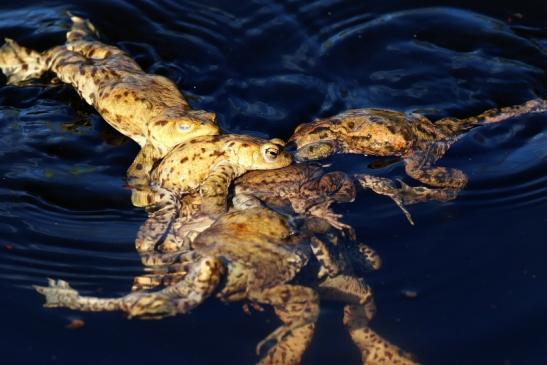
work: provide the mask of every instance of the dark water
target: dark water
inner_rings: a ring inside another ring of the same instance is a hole
[[[3,1],[0,7],[0,37],[8,36],[39,50],[62,43],[67,24],[65,9],[90,18],[102,32],[104,39],[128,51],[149,72],[166,75],[175,81],[195,107],[215,111],[224,130],[287,138],[298,123],[356,107],[371,106],[422,112],[431,117],[472,115],[493,106],[512,105],[547,93],[547,8],[543,1],[493,2],[455,1],[443,3],[428,1],[205,1],[165,1],[23,2]],[[138,148],[115,133],[66,86],[31,86],[23,88],[0,86],[0,364],[8,364],[253,364],[255,344],[277,325],[271,314],[243,315],[239,304],[222,305],[212,299],[189,315],[158,321],[125,320],[120,313],[87,314],[41,308],[42,298],[30,288],[32,284],[45,284],[45,277],[64,278],[86,294],[121,295],[129,290],[133,276],[142,271],[133,243],[136,231],[146,214],[130,205],[128,190],[124,188],[124,173]],[[411,228],[389,199],[362,191],[354,204],[336,207],[356,229],[359,237],[377,249],[385,261],[383,269],[365,277],[375,291],[379,312],[372,326],[384,336],[415,354],[425,364],[547,364],[547,173],[547,114],[517,118],[502,124],[474,129],[458,141],[442,161],[446,165],[464,169],[471,181],[455,202],[422,204],[410,207],[417,225]],[[324,304],[316,334],[303,364],[359,364],[359,356],[342,327],[339,306]],[[391,177],[404,177],[400,163],[371,171],[367,158],[342,156],[335,159],[335,167],[350,172],[366,172]],[[85,320],[85,327],[74,331],[64,328],[73,319]],[[417,291],[416,299],[406,299],[401,293],[404,289]]]

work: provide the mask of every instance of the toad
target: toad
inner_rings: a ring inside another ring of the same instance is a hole
[[[410,365],[415,363],[412,357],[374,332],[368,325],[375,311],[371,291],[362,280],[346,274],[332,273],[315,287],[292,283],[293,279],[308,262],[307,245],[300,235],[294,235],[287,218],[267,208],[254,207],[241,210],[234,210],[220,216],[212,225],[193,240],[190,250],[179,253],[185,263],[181,270],[187,274],[157,292],[136,291],[121,298],[99,298],[82,296],[65,282],[50,280],[47,287],[34,287],[46,297],[46,307],[63,307],[84,311],[124,311],[129,317],[146,318],[156,318],[187,313],[215,293],[220,300],[228,302],[248,300],[255,304],[272,306],[282,324],[257,345],[257,354],[268,344],[273,343],[259,363],[263,365],[298,365],[311,340],[319,312],[319,298],[338,300],[348,304],[344,307],[344,322],[354,342],[361,351],[363,364],[377,363]]]
[[[358,109],[350,110],[334,116],[299,125],[289,140],[297,145],[296,160],[308,160],[324,158],[335,153],[344,153],[380,156],[397,156],[403,159],[406,173],[411,177],[429,186],[444,189],[452,189],[455,193],[465,186],[467,178],[463,172],[457,169],[435,166],[436,161],[442,157],[457,138],[470,129],[480,125],[500,122],[527,113],[541,113],[547,111],[547,100],[537,98],[520,105],[489,110],[477,116],[462,119],[452,118],[444,118],[434,123],[422,115],[379,109]]]
[[[354,202],[356,191],[352,178],[340,171],[325,173],[321,167],[308,164],[296,164],[279,169],[263,171],[250,171],[234,181],[235,199],[241,200],[250,197],[256,198],[272,208],[277,209],[289,209],[289,213],[304,214],[319,217],[329,222],[332,227],[352,233],[351,227],[339,221],[342,216],[334,213],[329,207],[334,203],[341,203]]]
[[[184,224],[191,218],[201,227],[200,231],[209,226],[215,217],[227,210],[227,200],[231,181],[250,170],[261,170],[272,169],[288,166],[292,161],[291,155],[283,151],[284,142],[278,139],[266,140],[244,135],[225,134],[214,136],[201,136],[175,146],[151,171],[151,192],[147,194],[149,218],[140,228],[136,242],[137,251],[142,254],[153,251],[160,241],[168,232],[175,219],[180,218]],[[143,256],[143,260],[149,263],[149,256]]]
[[[19,85],[40,77],[47,71],[53,72],[60,81],[72,85],[78,93],[86,102],[94,107],[104,120],[120,132],[138,143],[141,149],[128,171],[128,181],[135,189],[131,200],[137,206],[146,205],[146,193],[149,182],[148,174],[155,161],[164,156],[173,146],[195,137],[205,135],[215,135],[220,132],[215,120],[215,114],[202,110],[193,110],[176,86],[172,81],[162,76],[145,73],[135,61],[119,48],[102,43],[97,40],[97,33],[94,26],[87,20],[69,14],[72,24],[65,44],[45,51],[41,53],[21,46],[11,39],[6,39],[4,44],[0,49],[0,69],[8,78],[8,84]]]

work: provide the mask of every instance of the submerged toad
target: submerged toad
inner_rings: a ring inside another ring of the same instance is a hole
[[[328,223],[328,229],[332,227],[341,230],[352,238],[356,238],[352,227],[340,221],[342,216],[333,212],[330,207],[334,203],[352,202],[355,198],[356,191],[354,183],[348,175],[339,171],[326,173],[321,167],[308,164],[297,164],[275,169],[249,171],[234,181],[234,193],[231,201],[234,209],[242,209],[259,206],[263,203],[269,207],[289,215],[296,214],[302,217],[316,217]],[[149,217],[139,230],[136,242],[136,246],[144,265],[151,266],[164,264],[167,258],[161,253],[175,251],[187,245],[186,239],[191,239],[198,233],[209,227],[213,220],[202,215],[202,196],[197,190],[180,197],[164,194],[164,202],[149,209]],[[190,148],[186,146],[185,150],[189,152]]]
[[[352,231],[351,227],[339,221],[341,215],[335,214],[329,207],[334,203],[354,202],[356,190],[352,179],[344,173],[340,171],[325,173],[321,167],[308,164],[296,164],[279,169],[263,171],[255,171],[249,172],[239,178],[234,182],[235,198],[241,200],[245,197],[253,197],[276,209],[290,209],[290,213],[303,214],[319,217],[329,222],[333,227],[343,230]]]
[[[333,213],[330,207],[333,203],[348,203],[354,201],[356,194],[354,179],[365,189],[370,189],[376,193],[390,197],[401,209],[410,223],[414,224],[411,216],[405,206],[431,200],[444,201],[454,199],[456,195],[452,189],[432,189],[424,187],[411,187],[399,180],[400,187],[396,186],[395,182],[385,178],[364,174],[357,174],[350,176],[340,171],[325,173],[323,169],[316,165],[302,163],[292,165],[279,169],[263,171],[252,171],[235,180],[235,199],[243,200],[247,196],[255,197],[269,206],[276,209],[292,208],[292,212],[321,218],[325,220],[332,226],[349,234],[350,238],[354,236],[353,229],[347,224],[340,222],[342,215]]]
[[[547,111],[547,102],[543,99],[534,99],[520,105],[498,109],[491,109],[477,116],[462,119],[452,118],[445,118],[433,123],[424,116],[417,114],[407,114],[395,111],[378,109],[360,109],[350,110],[334,116],[299,125],[289,140],[297,145],[297,159],[306,160],[323,158],[336,153],[347,153],[380,156],[399,156],[403,158],[406,173],[411,177],[425,184],[435,187],[452,189],[457,191],[465,186],[467,179],[462,171],[434,165],[462,133],[478,125],[496,123],[526,113],[538,113]]]
[[[344,301],[344,322],[354,342],[361,351],[363,364],[415,364],[410,356],[375,333],[368,325],[375,311],[371,291],[363,281],[345,273],[329,272],[329,276],[313,287],[294,284],[293,280],[309,259],[307,235],[293,235],[287,218],[267,208],[255,207],[242,210],[236,210],[223,214],[207,229],[196,237],[189,250],[177,253],[183,265],[175,266],[184,274],[164,288],[155,292],[136,291],[121,298],[82,297],[64,281],[50,281],[48,287],[35,287],[46,299],[45,307],[64,307],[85,311],[123,311],[131,317],[148,318],[158,318],[188,312],[197,306],[214,293],[221,300],[231,302],[247,299],[253,303],[272,306],[283,324],[258,344],[256,352],[260,353],[263,346],[273,340],[273,344],[259,364],[278,365],[297,365],[311,340],[319,312],[319,298]]]
[[[184,97],[173,82],[162,76],[145,73],[135,61],[119,48],[101,43],[96,38],[95,28],[89,21],[75,16],[71,16],[72,28],[67,34],[66,44],[45,51],[41,53],[21,46],[11,39],[6,39],[5,43],[0,49],[0,69],[8,78],[8,84],[20,85],[30,80],[38,78],[46,72],[51,70],[62,82],[72,85],[82,98],[96,109],[103,119],[120,132],[129,137],[139,144],[141,150],[128,171],[129,184],[136,188],[146,189],[149,183],[148,174],[155,161],[165,155],[173,146],[197,136],[219,134],[219,129],[215,122],[215,113],[199,110],[192,110]],[[135,205],[142,206],[145,195],[140,193],[136,189],[132,199]]]
[[[401,187],[397,187],[391,180],[364,174],[357,174],[350,176],[340,171],[326,172],[319,166],[308,164],[294,164],[278,169],[249,171],[234,181],[234,194],[231,201],[234,209],[242,209],[264,205],[290,216],[296,214],[299,219],[305,218],[308,224],[320,222],[308,231],[318,231],[327,232],[333,227],[341,231],[349,238],[355,240],[355,232],[351,226],[341,221],[342,215],[334,213],[331,208],[332,203],[346,203],[354,201],[356,193],[355,181],[364,188],[389,197],[400,207],[410,223],[414,224],[411,215],[404,206],[431,200],[446,201],[454,198],[455,194],[449,189],[431,189],[423,187],[411,187],[400,181]],[[170,263],[173,257],[167,253],[188,247],[188,242],[211,225],[215,219],[202,214],[202,197],[197,190],[182,196],[164,193],[162,202],[148,209],[149,217],[139,230],[136,241],[137,250],[144,265],[151,267]],[[143,285],[137,283],[138,288]]]

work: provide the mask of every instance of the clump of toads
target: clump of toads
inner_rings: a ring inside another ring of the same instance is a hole
[[[212,295],[226,302],[246,300],[258,308],[262,305],[272,306],[282,324],[257,345],[257,354],[263,354],[259,364],[298,365],[313,335],[321,299],[344,302],[343,322],[361,353],[363,364],[417,364],[412,356],[375,333],[368,325],[376,312],[371,289],[356,272],[379,269],[381,258],[369,247],[355,241],[355,232],[330,208],[333,203],[353,202],[358,185],[393,198],[412,224],[412,218],[404,206],[428,200],[446,201],[454,198],[468,181],[461,170],[437,166],[437,162],[462,133],[478,125],[498,122],[525,113],[546,112],[547,104],[544,99],[535,99],[518,106],[490,110],[477,116],[464,119],[444,118],[434,123],[421,115],[378,109],[356,109],[298,126],[289,141],[296,145],[295,158],[284,150],[285,142],[279,139],[265,140],[249,136],[222,133],[216,123],[214,113],[192,109],[172,81],[161,76],[147,74],[121,49],[98,42],[92,23],[71,15],[72,25],[65,44],[40,53],[21,46],[9,38],[0,50],[0,67],[11,85],[21,85],[51,70],[62,82],[72,85],[86,102],[92,105],[110,125],[139,144],[142,148],[127,172],[133,205],[145,208],[149,216],[137,233],[136,246],[148,273],[135,278],[131,293],[119,298],[83,297],[65,281],[50,279],[47,287],[36,286],[36,290],[46,297],[46,307],[63,307],[84,311],[124,311],[129,317],[160,318],[190,311]],[[363,174],[350,176],[341,171],[327,172],[318,166],[304,161],[321,159],[336,153],[347,153],[401,158],[407,175],[428,186],[412,187],[402,182]]]

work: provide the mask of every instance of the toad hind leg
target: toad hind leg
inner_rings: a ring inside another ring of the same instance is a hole
[[[98,33],[94,25],[88,20],[68,13],[72,23],[71,30],[66,34],[67,41],[66,48],[80,54],[86,58],[93,59],[102,59],[107,58],[113,55],[123,54],[123,51],[116,47],[107,45],[96,40],[99,38]]]
[[[322,299],[341,301],[348,304],[344,306],[344,324],[348,331],[353,341],[361,352],[362,356],[362,363],[368,365],[416,365],[411,356],[385,340],[368,327],[368,324],[375,314],[376,310],[371,289],[360,279],[356,277],[348,275],[340,275],[332,278],[327,278],[319,285],[319,292]]]
[[[467,184],[467,178],[461,170],[437,166],[431,166],[446,153],[451,144],[450,142],[436,142],[429,145],[426,150],[413,152],[404,159],[405,171],[409,176],[423,183],[434,187],[445,188],[450,188],[460,190]]]
[[[73,42],[83,40],[93,40],[98,38],[98,33],[95,27],[89,20],[76,16],[69,12],[67,12],[68,17],[69,16],[72,23],[70,31],[66,33],[67,42]]]
[[[449,137],[456,137],[460,134],[478,125],[497,123],[525,114],[534,113],[542,113],[547,112],[547,100],[541,98],[537,98],[528,101],[522,104],[507,107],[490,109],[478,115],[462,119],[452,118],[444,118],[435,122],[435,127],[441,131],[445,135]]]
[[[175,300],[177,313],[187,313],[200,304],[213,293],[220,283],[226,271],[225,265],[219,258],[213,257],[203,257],[192,266],[184,280],[174,285],[167,287],[159,292]]]
[[[142,292],[135,292],[119,298],[101,298],[80,296],[78,292],[69,286],[67,282],[60,280],[56,281],[49,278],[48,287],[34,286],[36,290],[46,298],[45,307],[61,307],[84,311],[123,311],[130,317],[157,319],[181,313],[187,313],[206,299],[212,293],[219,283],[225,271],[223,263],[215,258],[206,257],[198,261],[186,277],[181,281],[174,285],[157,292],[150,293]]]
[[[273,306],[277,316],[284,324],[278,328],[257,345],[257,353],[260,353],[262,347],[269,341],[275,341],[275,345],[269,350],[259,363],[261,365],[299,365],[303,354],[310,342],[314,332],[315,324],[319,311],[319,300],[316,292],[309,288],[293,285],[280,285],[260,292],[250,294],[250,299],[262,304],[268,304]]]
[[[363,243],[358,244],[353,246],[359,251],[359,255],[352,255],[352,258],[357,259],[359,263],[363,264],[369,270],[376,271],[380,269],[382,265],[382,260],[379,254],[373,249],[367,245]]]
[[[59,280],[48,279],[48,287],[38,286],[33,286],[37,292],[45,296],[46,301],[43,307],[52,308],[60,307],[69,308],[74,310],[87,311],[113,311],[120,310],[123,306],[123,298],[104,298],[86,297],[82,296],[65,281]]]
[[[356,305],[346,305],[344,308],[344,314],[343,321],[353,341],[357,346],[361,352],[363,365],[417,365],[418,363],[414,360],[412,355],[400,349],[400,348],[384,339],[368,326],[369,319],[364,307]]]
[[[4,44],[0,49],[0,67],[2,71],[8,78],[8,84],[19,85],[24,83],[29,80],[38,78],[44,73],[51,70],[64,82],[71,84],[80,92],[82,97],[89,103],[92,104],[92,99],[89,94],[78,89],[78,82],[81,77],[80,72],[90,69],[86,58],[79,54],[66,49],[64,46],[55,47],[42,53],[26,48],[21,46],[11,39],[6,39]]]
[[[73,310],[97,312],[102,311],[124,311],[131,317],[137,308],[137,314],[144,318],[161,318],[167,316],[176,314],[176,310],[172,303],[164,295],[153,293],[134,293],[118,298],[102,298],[82,296],[66,282],[62,280],[57,281],[50,279],[47,287],[33,286],[39,293],[45,296],[46,300],[44,307],[51,308],[68,308]]]

